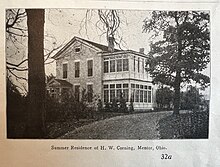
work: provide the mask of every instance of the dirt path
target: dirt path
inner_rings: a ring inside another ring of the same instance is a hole
[[[163,112],[155,113],[157,112],[153,113],[141,113],[129,115],[121,116],[119,116],[104,120],[92,123],[88,125],[83,126],[74,130],[74,131],[68,133],[61,137],[63,139],[159,139],[159,134],[157,130],[157,124],[160,119],[172,113],[170,112]]]

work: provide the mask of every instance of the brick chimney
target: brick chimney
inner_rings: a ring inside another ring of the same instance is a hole
[[[139,52],[141,53],[144,53],[144,48],[139,48]]]
[[[114,37],[110,36],[109,38],[108,36],[108,51],[110,52],[114,52]]]

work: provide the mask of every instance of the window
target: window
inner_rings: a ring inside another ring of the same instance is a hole
[[[138,88],[135,92],[135,102],[139,102],[139,90]]]
[[[129,71],[129,61],[126,55],[125,57],[123,56],[124,57],[120,56],[115,56],[117,57],[112,57],[108,59],[106,58],[104,58],[104,73],[112,72],[116,72]]]
[[[115,60],[110,60],[110,72],[115,72]]]
[[[88,98],[88,102],[92,102],[93,100],[93,85],[91,84],[92,85],[87,85],[87,90]]]
[[[140,58],[138,58],[138,68],[137,66],[138,70],[138,74],[140,71]]]
[[[63,64],[63,78],[66,79],[67,77],[67,64]]]
[[[80,75],[80,62],[75,62],[75,76],[77,79]]]
[[[88,60],[87,62],[88,72],[88,76],[93,76],[93,60]]]
[[[134,57],[134,63],[133,61],[134,69],[134,73],[135,71],[136,66],[135,55]]]
[[[123,84],[123,96],[126,102],[130,101],[129,100],[129,93],[128,84]]]
[[[152,89],[151,91],[152,87],[151,86],[143,85],[135,84],[131,84],[131,90],[132,92],[131,97],[133,101],[134,99],[134,102],[147,103],[152,103]]]
[[[143,102],[143,90],[140,90],[140,102]]]
[[[109,90],[104,90],[104,101],[105,103],[109,102]]]
[[[107,102],[111,102],[115,99],[121,99],[119,98],[123,97],[127,103],[129,100],[129,86],[126,82],[126,84],[112,84],[108,85],[108,84],[103,85],[104,91],[104,100],[105,104]]]
[[[122,70],[122,59],[117,59],[117,72],[121,72]]]
[[[75,48],[75,52],[78,53],[76,52],[80,52],[80,48],[78,47],[79,48]]]
[[[104,61],[104,73],[108,73],[109,71],[109,61]]]
[[[115,89],[111,89],[110,92],[110,102],[112,102],[115,98]]]
[[[152,94],[151,96],[152,91],[151,90],[151,86],[149,86],[148,89],[149,89],[148,92],[148,103],[152,103],[152,99],[151,101],[152,98]]]
[[[128,61],[129,63],[128,59],[123,59],[123,71],[129,71],[129,64]]]
[[[75,90],[74,94],[75,92],[75,97],[76,101],[79,101],[80,97],[80,85],[75,85]]]
[[[144,102],[147,103],[147,92],[148,91],[144,90]]]

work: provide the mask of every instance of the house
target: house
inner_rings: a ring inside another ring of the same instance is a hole
[[[146,110],[153,109],[155,102],[155,89],[151,78],[145,69],[145,65],[149,57],[145,54],[143,48],[138,52],[131,50],[119,50],[114,48],[114,44],[111,39],[108,46],[103,45],[87,40],[78,37],[74,37],[60,50],[52,57],[56,60],[56,79],[51,80],[47,85],[47,89],[53,97],[57,97],[63,93],[68,92],[72,92],[75,96],[77,100],[80,100],[82,89],[86,89],[88,96],[88,102],[91,102],[93,94],[97,95],[102,100],[103,104],[111,102],[115,99],[119,98],[122,94],[128,105],[132,99],[135,110]]]

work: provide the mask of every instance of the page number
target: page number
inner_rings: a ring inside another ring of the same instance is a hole
[[[167,160],[172,159],[172,155],[166,154],[161,154],[161,159],[163,160]]]

